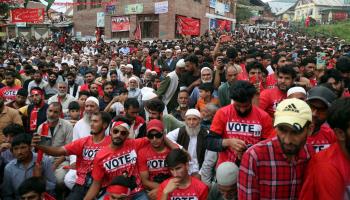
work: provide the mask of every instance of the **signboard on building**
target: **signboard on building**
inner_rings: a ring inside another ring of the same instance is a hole
[[[97,17],[97,27],[104,27],[105,25],[105,13],[103,12],[98,12],[96,13]]]
[[[225,4],[224,3],[216,2],[215,10],[215,14],[221,15],[225,15]]]
[[[125,8],[125,12],[123,13],[128,14],[138,14],[143,13],[143,4],[129,4],[131,5],[126,5]]]
[[[168,1],[165,1],[161,2],[156,2],[155,5],[155,14],[160,14],[167,13],[168,11]]]
[[[111,26],[112,32],[116,32],[129,31],[130,29],[130,24],[129,17],[123,16],[119,16],[121,17],[112,17],[111,20],[112,22]]]
[[[17,22],[16,25],[16,27],[26,27],[26,22]]]
[[[106,13],[111,15],[115,14],[116,6],[114,5],[107,5],[105,9],[105,11]]]
[[[17,8],[19,9],[15,9],[11,10],[11,22],[14,23],[20,22],[37,23],[42,23],[44,20],[45,13],[44,12],[44,8],[30,8],[32,9],[26,8]]]

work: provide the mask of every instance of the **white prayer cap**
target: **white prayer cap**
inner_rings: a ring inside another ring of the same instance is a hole
[[[176,67],[180,68],[184,68],[186,64],[185,63],[184,59],[180,59],[176,64]]]
[[[86,102],[90,101],[94,102],[98,107],[99,105],[99,100],[95,97],[91,96],[87,98]]]
[[[133,69],[133,65],[132,64],[128,64],[127,63],[126,68],[130,68]]]
[[[200,118],[201,118],[201,116],[200,112],[196,109],[188,109],[185,115],[185,117],[192,115],[197,117]]]
[[[287,97],[291,95],[291,94],[298,93],[302,93],[306,95],[306,92],[304,88],[302,87],[297,86],[295,87],[290,88],[287,92]]]

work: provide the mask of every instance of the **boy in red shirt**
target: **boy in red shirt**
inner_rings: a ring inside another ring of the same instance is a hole
[[[296,73],[294,69],[290,66],[283,66],[277,70],[277,87],[270,89],[263,90],[260,95],[259,103],[259,107],[264,110],[273,118],[278,103],[287,98],[287,93],[288,89],[292,87],[294,84],[296,76]]]
[[[92,180],[91,179],[92,162],[97,153],[101,148],[110,144],[111,140],[109,136],[105,136],[105,131],[111,119],[108,113],[100,112],[92,115],[91,120],[91,136],[85,137],[74,141],[62,147],[53,147],[40,145],[41,137],[40,135],[35,135],[32,140],[32,145],[38,149],[49,155],[54,156],[62,156],[77,155],[76,165],[77,175],[76,183],[72,190],[67,198],[69,200],[83,199],[85,195],[88,190]]]
[[[169,152],[170,152],[170,148],[165,145],[164,136],[164,129],[163,125],[161,121],[156,119],[152,119],[147,125],[147,137],[150,142],[150,144],[141,149],[138,153],[139,156],[137,162],[142,182],[146,189],[149,189],[150,191],[148,194],[151,199],[156,199],[157,195],[158,188],[160,183],[171,176],[169,171],[165,163],[165,159]]]
[[[316,154],[311,160],[306,171],[306,176],[301,193],[300,198],[301,200],[318,199],[328,200],[339,199],[350,199],[350,131],[349,127],[350,121],[350,98],[344,98],[334,101],[329,110],[329,116],[327,120],[329,124],[336,134],[337,139],[337,143],[332,144],[329,148]]]
[[[178,149],[173,149],[166,158],[166,163],[173,177],[173,178],[168,179],[162,183],[159,187],[158,191],[157,200],[171,200],[175,199],[188,200],[207,200],[208,192],[208,186],[196,178],[189,175],[189,157],[187,153],[182,150]]]

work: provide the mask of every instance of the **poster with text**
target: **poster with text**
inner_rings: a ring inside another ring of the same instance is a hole
[[[112,32],[116,32],[129,31],[130,29],[130,24],[129,17],[123,16],[119,17],[112,17]]]

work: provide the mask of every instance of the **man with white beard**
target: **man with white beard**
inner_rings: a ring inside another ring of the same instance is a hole
[[[191,157],[191,161],[189,163],[189,171],[191,175],[199,176],[199,172],[201,168],[207,154],[206,147],[207,145],[206,138],[208,131],[200,126],[201,118],[200,112],[196,109],[189,109],[185,115],[185,126],[174,130],[168,133],[167,137],[171,140],[182,146],[185,150],[186,149]]]
[[[213,71],[208,67],[203,67],[201,70],[201,83],[209,83],[213,84]],[[193,90],[190,96],[190,106],[194,106],[199,98],[199,86],[196,86]],[[216,88],[213,92],[213,96],[215,97],[219,96],[218,95]]]
[[[92,114],[98,112],[99,110],[99,102],[97,98],[91,96],[90,95],[85,102],[85,107],[84,114],[83,118],[78,121],[75,125],[73,129],[73,141],[74,141],[78,139],[86,137],[90,135],[91,129],[90,123]],[[75,167],[76,156],[70,156],[70,168],[71,168],[66,175],[64,179],[64,183],[68,188],[72,189],[75,183],[76,176],[76,172]]]
[[[67,95],[68,88],[68,84],[65,82],[60,82],[57,84],[58,88],[58,92],[57,94],[53,96],[48,99],[48,104],[52,103],[53,102],[57,102],[61,104],[62,106],[62,110],[64,115],[68,115],[68,107],[71,102],[75,100],[75,99],[72,95],[68,94]]]

